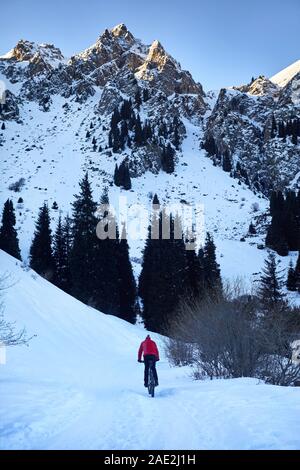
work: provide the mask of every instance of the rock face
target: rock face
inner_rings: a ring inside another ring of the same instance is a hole
[[[180,94],[193,94],[199,100],[199,111],[201,115],[205,112],[206,106],[203,99],[204,95],[201,85],[195,83],[189,72],[182,71],[179,64],[167,53],[158,41],[154,41],[151,46],[144,45],[129,32],[123,23],[110,30],[105,30],[94,45],[66,61],[59,49],[52,45],[46,44],[38,45],[28,41],[20,40],[16,46],[7,54],[0,58],[0,70],[12,83],[21,82],[23,90],[27,90],[26,98],[39,101],[43,90],[47,88],[50,94],[59,92],[63,96],[73,96],[78,101],[83,102],[96,91],[92,87],[102,87],[113,82],[121,86],[118,93],[128,92],[124,78],[134,76],[137,82],[143,87],[149,86],[158,90],[168,96],[175,93]],[[38,92],[30,92],[30,85],[27,81],[32,80],[35,88],[37,80],[41,83]]]
[[[208,107],[205,101],[205,95],[200,84],[196,84],[189,72],[182,70],[178,62],[169,55],[158,41],[154,41],[149,47],[133,36],[123,23],[110,30],[106,29],[92,46],[67,60],[63,56],[60,50],[52,45],[46,44],[38,45],[31,42],[22,40],[7,54],[0,58],[0,72],[7,80],[7,87],[18,88],[18,93],[14,98],[16,111],[12,112],[12,94],[5,113],[2,109],[1,119],[15,119],[17,115],[17,103],[20,109],[28,101],[35,101],[44,112],[49,111],[58,96],[82,105],[91,100],[96,119],[101,120],[100,132],[108,134],[111,115],[124,101],[130,99],[137,117],[142,103],[143,125],[146,121],[151,123],[152,141],[136,148],[134,141],[128,155],[132,176],[140,174],[148,169],[155,172],[159,171],[162,149],[172,138],[177,142],[172,146],[177,159],[180,151],[180,143],[186,131],[181,119],[185,117],[198,125],[202,125],[203,117]],[[171,127],[176,121],[176,131]]]
[[[134,37],[124,24],[120,24],[110,30],[106,29],[92,46],[67,60],[55,45],[45,44],[38,45],[21,39],[10,52],[0,58],[0,75],[4,78],[7,89],[5,103],[0,104],[0,120],[25,120],[23,109],[31,102],[37,103],[40,110],[46,112],[58,108],[57,122],[64,126],[64,118],[71,109],[82,109],[82,121],[85,133],[100,142],[104,159],[113,151],[115,160],[122,157],[127,159],[132,177],[149,170],[156,173],[160,170],[163,150],[170,144],[176,162],[180,158],[182,142],[186,131],[185,126],[186,120],[204,130],[202,144],[212,159],[226,171],[250,185],[252,189],[268,194],[272,188],[282,189],[299,185],[300,163],[300,60],[270,79],[260,76],[249,84],[221,90],[214,105],[210,108],[211,94],[206,95],[200,84],[195,82],[190,73],[181,69],[180,64],[166,52],[161,43],[156,40],[147,46]],[[133,115],[118,119],[112,150],[111,121],[113,113],[120,110],[125,101],[130,101]],[[90,133],[86,120],[93,120],[93,129]],[[96,145],[95,140],[92,145],[95,152]],[[129,137],[124,140],[124,133]]]
[[[230,159],[229,171],[235,176],[247,182],[252,189],[261,191],[267,195],[273,189],[284,189],[289,186],[296,187],[300,185],[300,80],[300,72],[282,87],[262,76],[254,80],[250,84],[230,89],[222,89],[212,112],[206,123],[203,145],[216,163],[224,166],[225,157]]]

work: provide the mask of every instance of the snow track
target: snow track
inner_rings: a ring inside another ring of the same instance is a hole
[[[151,398],[143,386],[143,366],[137,362],[137,351],[140,341],[146,336],[143,328],[131,325],[115,317],[105,315],[86,306],[61,291],[31,271],[22,268],[21,263],[0,251],[0,276],[3,272],[10,273],[11,286],[5,293],[6,319],[17,322],[18,327],[26,326],[29,334],[37,334],[28,347],[17,347],[7,350],[7,365],[0,365],[0,449],[248,449],[300,449],[300,389],[264,385],[253,379],[194,381],[188,368],[171,368],[163,354],[163,339],[157,335],[153,335],[159,346],[162,358],[158,365],[159,383],[155,398]]]

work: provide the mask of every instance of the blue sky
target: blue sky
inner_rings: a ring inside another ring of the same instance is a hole
[[[91,45],[105,28],[110,28],[123,21],[131,32],[146,43],[150,43],[155,39],[159,39],[166,49],[170,53],[180,62],[183,68],[188,69],[196,80],[201,82],[206,90],[248,82],[252,76],[264,75],[270,76],[300,58],[299,32],[300,16],[300,0],[209,0],[205,1],[199,0],[87,0],[83,1],[75,0],[9,0],[1,4],[0,53],[3,54],[13,47],[20,38],[40,42],[50,42],[58,46],[67,57]]]

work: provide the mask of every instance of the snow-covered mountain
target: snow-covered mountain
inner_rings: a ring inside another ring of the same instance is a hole
[[[295,189],[300,187],[300,99],[300,73],[294,66],[292,73],[279,72],[278,76],[286,78],[277,80],[273,76],[270,80],[262,76],[252,80],[250,84],[221,90],[214,108],[207,121],[204,139],[204,146],[209,146],[211,155],[217,164],[222,164],[225,155],[229,156],[231,163],[232,173],[237,177],[247,181],[252,189],[268,194],[272,189],[283,190],[287,188]],[[287,130],[286,135],[280,135],[280,126],[284,126]]]
[[[300,71],[300,59],[282,70],[270,78],[270,82],[271,81],[275,84],[281,87],[283,87],[289,83],[295,75],[299,73]]]
[[[80,179],[87,169],[93,186],[95,199],[99,200],[104,187],[108,186],[110,201],[117,209],[119,194],[126,195],[130,208],[138,201],[147,206],[156,191],[161,202],[203,203],[205,212],[205,228],[214,234],[224,277],[241,275],[250,280],[261,265],[265,253],[256,249],[264,240],[268,201],[266,195],[271,187],[297,186],[299,175],[299,145],[292,144],[290,139],[270,138],[270,126],[275,115],[277,122],[299,116],[299,83],[297,74],[282,88],[262,76],[247,86],[204,93],[202,86],[169,55],[158,40],[147,46],[130,33],[123,23],[102,34],[92,46],[68,59],[54,45],[38,44],[22,40],[8,53],[0,58],[0,78],[7,87],[5,104],[0,105],[1,119],[5,126],[0,132],[1,173],[0,206],[9,196],[17,207],[17,222],[23,257],[27,257],[38,209],[46,199],[51,207],[55,200],[60,211],[52,210],[53,229],[59,211],[68,212]],[[152,136],[140,145],[134,143],[132,131],[128,131],[132,141],[114,152],[108,145],[112,113],[129,99],[142,124],[150,123]],[[126,157],[132,178],[132,191],[125,191],[113,185],[113,174],[116,163],[120,164]],[[175,171],[170,175],[161,170],[162,147],[170,143],[175,153]],[[131,255],[138,271],[144,240],[132,240]],[[226,151],[230,157],[232,172],[224,172],[220,167]],[[215,153],[210,156],[201,146],[213,137],[215,144]],[[247,237],[251,220],[257,225],[257,237]],[[21,190],[17,193],[10,189],[11,184],[22,179]],[[246,257],[244,264],[240,263],[241,254]],[[254,266],[251,259],[260,260]],[[236,167],[240,161],[242,172]],[[21,195],[23,202],[17,203]]]
[[[139,326],[134,326],[116,317],[105,315],[79,302],[30,270],[24,269],[19,262],[0,250],[0,275],[10,273],[8,285],[14,285],[5,291],[5,318],[16,323],[17,329],[26,326],[28,335],[36,335],[27,346],[7,349],[7,364],[0,364],[1,383],[0,392],[0,449],[145,449],[298,449],[300,444],[299,403],[298,389],[294,387],[279,387],[260,383],[255,379],[246,378],[226,380],[194,381],[188,368],[170,367],[164,355],[163,338],[153,334],[161,353],[161,360],[157,365],[160,384],[152,400],[143,386],[143,366],[137,363],[137,349],[146,332]]]

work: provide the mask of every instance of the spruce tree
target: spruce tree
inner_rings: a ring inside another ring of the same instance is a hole
[[[119,239],[117,225],[115,218],[109,209],[109,202],[107,193],[104,193],[101,198],[101,204],[107,205],[99,216],[98,222],[102,227],[102,238],[97,238],[97,249],[95,263],[96,272],[94,290],[95,306],[104,313],[121,316],[121,281],[119,267]]]
[[[72,246],[70,256],[70,268],[71,272],[72,288],[71,292],[73,296],[87,304],[94,305],[94,294],[95,286],[97,250],[98,240],[96,234],[97,219],[95,215],[97,206],[93,200],[91,188],[87,172],[79,184],[80,190],[79,195],[75,195],[75,200],[73,204],[72,225]]]
[[[276,121],[274,115],[275,114],[272,114],[272,118],[271,133],[271,137],[272,139],[276,137],[277,131],[277,126]]]
[[[143,91],[143,101],[146,102],[149,100],[150,96],[149,97],[149,92],[148,88],[144,88]]]
[[[157,194],[154,194],[153,200],[152,203],[153,205],[157,205],[158,206],[160,204],[159,201]]]
[[[21,261],[21,256],[19,247],[19,243],[16,229],[15,228],[16,221],[14,208],[13,203],[9,198],[5,203],[2,215],[2,224],[0,230],[0,248],[12,256]]]
[[[186,240],[186,252],[187,272],[188,290],[192,298],[198,299],[203,297],[205,293],[205,285],[204,268],[203,263],[201,257],[197,255],[196,251],[195,241],[192,236],[188,236]]]
[[[167,146],[168,147],[163,147],[162,151],[161,160],[162,170],[169,174],[173,173],[175,168],[174,161],[174,151],[169,142]]]
[[[141,123],[139,114],[138,114],[135,122],[134,133],[134,142],[139,146],[141,146],[143,142],[143,135]]]
[[[297,278],[295,269],[293,267],[292,262],[290,262],[288,273],[286,286],[289,291],[296,291],[297,289]]]
[[[185,253],[185,247],[183,238],[175,240],[174,235],[174,217],[168,215],[163,211],[154,211],[152,215],[151,224],[148,229],[148,236],[145,247],[141,274],[139,280],[139,294],[142,300],[143,306],[143,319],[146,328],[160,333],[166,332],[172,321],[174,313],[180,302],[184,297],[187,291],[188,284],[187,277],[187,267]],[[170,223],[170,238],[163,239],[163,226],[167,227]],[[154,227],[158,229],[157,233],[158,239],[153,238]]]
[[[219,265],[216,259],[216,248],[212,236],[208,233],[207,233],[205,242],[203,250],[203,266],[204,272],[205,286],[207,290],[207,295],[212,296],[219,295],[222,291],[222,283],[220,269]]]
[[[284,300],[284,295],[282,291],[284,284],[284,280],[283,276],[282,271],[278,272],[278,264],[274,253],[270,252],[268,256],[265,260],[264,267],[259,281],[258,296],[265,311],[268,312],[274,310],[274,308],[279,307],[283,304]]]
[[[50,224],[50,218],[48,206],[45,202],[39,212],[34,235],[30,250],[30,267],[48,280],[53,280],[55,269],[55,265],[52,250],[52,240]]]
[[[249,226],[248,232],[249,234],[254,235],[256,234],[256,229],[253,223],[251,222]]]
[[[71,281],[69,260],[70,254],[71,245],[70,222],[68,216],[64,222],[62,221],[61,214],[59,218],[53,241],[53,253],[55,265],[55,274],[53,283],[66,292],[70,292],[70,285]]]
[[[131,181],[130,174],[128,165],[124,160],[121,165],[122,169],[122,181],[121,186],[126,190],[130,190],[132,186],[131,183]]]
[[[224,171],[226,172],[230,172],[232,168],[231,160],[229,154],[228,150],[226,150],[223,156],[222,166]]]
[[[137,109],[140,109],[140,107],[142,103],[141,94],[139,88],[135,94],[135,101]]]
[[[125,227],[123,227],[121,237],[118,248],[118,263],[120,282],[120,318],[134,324],[136,319],[136,313],[135,309],[136,305],[136,285],[129,256],[129,249],[126,234]]]
[[[120,178],[120,174],[118,165],[116,163],[114,173],[114,184],[119,187],[121,185]]]

